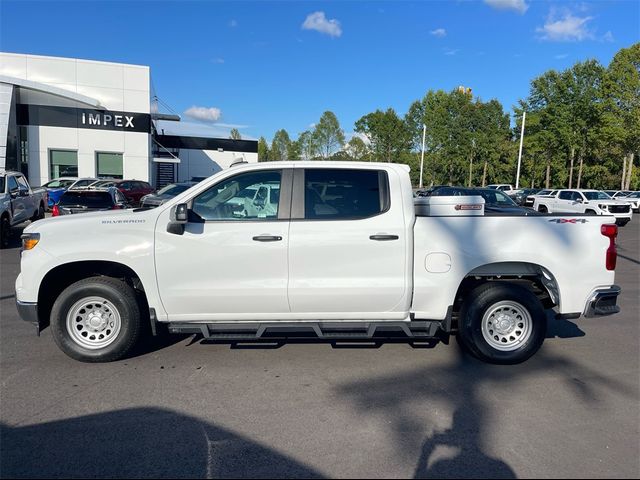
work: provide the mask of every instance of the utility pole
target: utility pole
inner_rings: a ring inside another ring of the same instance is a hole
[[[420,169],[419,184],[419,188],[422,189],[423,187],[423,177],[424,155],[425,148],[426,130],[426,124],[423,124],[423,130],[422,147],[421,158]]]
[[[519,152],[517,171],[516,182],[515,188],[518,189],[519,187],[519,180],[521,168],[521,164],[523,144],[524,133],[525,127],[526,111],[523,110],[522,125]]]

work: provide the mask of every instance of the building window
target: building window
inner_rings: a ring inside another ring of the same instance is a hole
[[[96,152],[97,170],[97,178],[108,178],[123,179],[123,153]]]
[[[53,179],[61,177],[78,177],[78,164],[77,151],[63,150],[50,150],[50,179]]]

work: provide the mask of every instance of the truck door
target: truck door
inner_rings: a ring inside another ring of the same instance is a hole
[[[271,169],[241,173],[225,179],[189,199],[189,220],[182,235],[166,231],[170,218],[170,209],[166,209],[159,217],[156,226],[156,242],[155,249],[157,280],[162,303],[171,321],[280,319],[282,314],[290,312],[287,297],[288,265],[287,250],[289,239],[289,215],[292,174],[290,169]],[[281,185],[290,195],[266,195],[269,189],[279,191]]]
[[[17,224],[27,220],[29,215],[26,213],[24,197],[20,197],[20,188],[17,179],[15,175],[9,175],[7,178],[7,190],[10,195],[12,223]]]
[[[289,245],[289,283],[288,294],[291,311],[304,318],[321,319],[376,318],[380,319],[399,318],[406,315],[409,309],[407,270],[407,257],[413,253],[407,250],[413,247],[412,236],[410,241],[403,214],[401,183],[395,172],[380,169],[316,168],[295,169]]]

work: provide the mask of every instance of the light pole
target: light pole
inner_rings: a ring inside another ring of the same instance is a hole
[[[516,183],[515,188],[518,189],[519,187],[519,180],[521,168],[521,164],[523,144],[524,133],[525,127],[526,111],[523,110],[523,112],[521,134],[519,149],[519,153],[517,170]]]
[[[423,130],[422,147],[421,158],[420,169],[419,184],[419,188],[422,189],[423,187],[423,177],[424,155],[425,148],[426,128],[426,124],[423,124]]]

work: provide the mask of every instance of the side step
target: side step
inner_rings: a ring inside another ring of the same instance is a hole
[[[441,340],[448,341],[448,335],[445,331],[443,321],[431,321],[391,322],[381,321],[377,322],[292,322],[226,323],[169,323],[168,328],[170,333],[193,334],[200,334],[207,340],[234,341],[280,340],[295,339],[313,339],[333,341],[386,340]]]

